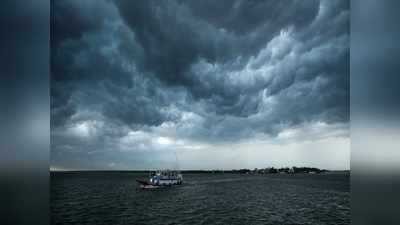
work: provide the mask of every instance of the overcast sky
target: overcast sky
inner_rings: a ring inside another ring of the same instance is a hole
[[[175,168],[177,155],[180,169],[226,169],[292,166],[313,166],[330,169],[350,169],[349,109],[349,56],[350,21],[349,0],[305,1],[287,0],[261,1],[210,1],[158,1],[56,0],[51,3],[51,169],[140,169]]]

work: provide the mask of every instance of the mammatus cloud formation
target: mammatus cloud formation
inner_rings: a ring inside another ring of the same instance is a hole
[[[170,166],[175,157],[173,153],[177,151],[183,168],[227,168],[250,167],[296,165],[307,165],[334,168],[348,168],[349,156],[348,136],[349,104],[349,1],[304,1],[99,1],[61,0],[51,2],[51,164],[54,168],[99,169],[142,169]]]

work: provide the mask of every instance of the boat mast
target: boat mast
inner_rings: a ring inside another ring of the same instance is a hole
[[[174,151],[174,152],[176,160],[176,169],[178,173],[179,171],[179,163],[177,154],[175,150]]]

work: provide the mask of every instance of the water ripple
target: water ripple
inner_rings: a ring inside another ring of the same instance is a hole
[[[138,188],[135,179],[145,176],[144,174],[110,173],[77,173],[73,174],[52,174],[51,181],[51,224],[97,224],[101,225],[136,224],[279,224],[350,224],[350,209],[349,176],[342,174],[308,175],[270,175],[266,176],[225,174],[210,175],[202,174],[185,175],[185,184],[177,187],[147,191]]]

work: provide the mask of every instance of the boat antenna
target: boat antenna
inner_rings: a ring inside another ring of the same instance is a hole
[[[178,172],[179,170],[179,163],[177,154],[175,150],[174,151],[174,152],[176,160],[176,168]]]

